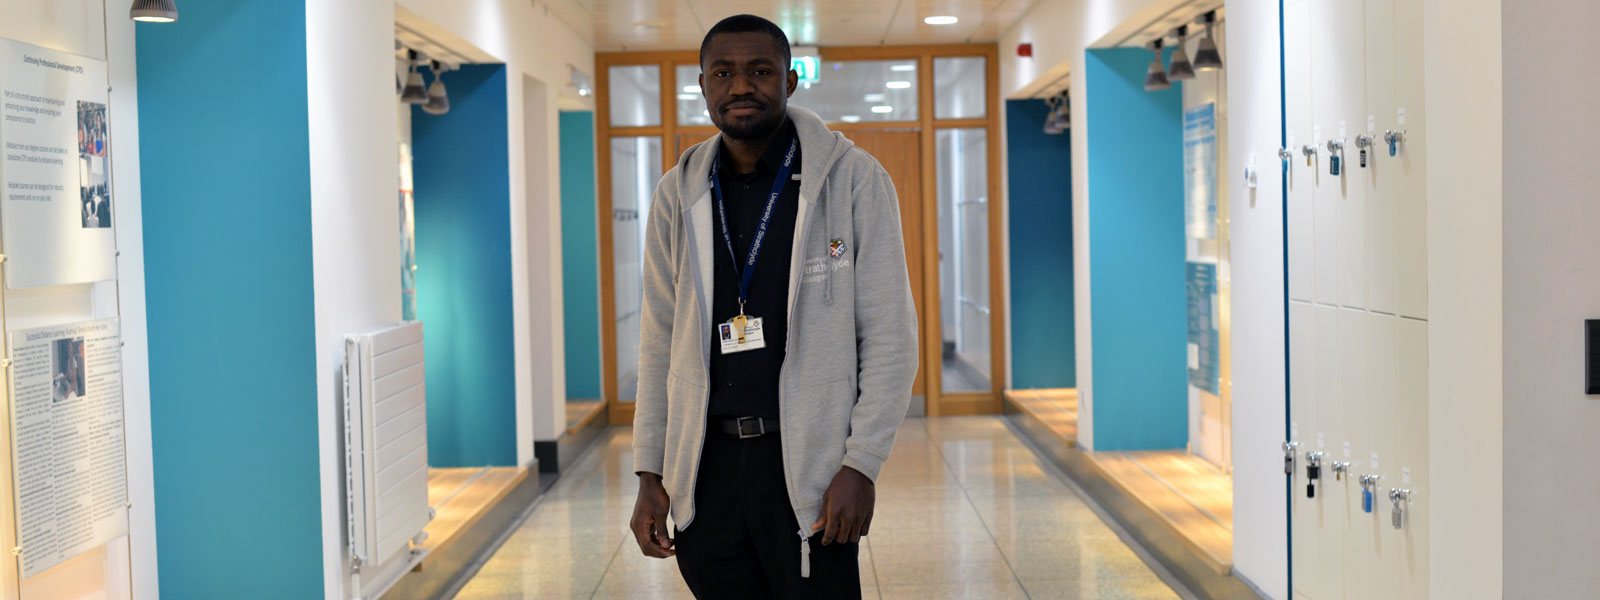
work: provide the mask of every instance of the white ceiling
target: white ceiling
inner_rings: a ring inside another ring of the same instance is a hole
[[[972,43],[993,43],[1039,0],[533,0],[581,33],[592,28],[595,51],[697,49],[706,31],[723,17],[744,13],[756,14],[772,20],[785,30],[794,46],[844,46]],[[945,26],[925,25],[923,18],[937,15],[957,16],[958,23]]]

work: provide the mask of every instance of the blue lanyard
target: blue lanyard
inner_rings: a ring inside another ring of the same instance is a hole
[[[717,173],[719,159],[714,161],[710,174],[716,199],[722,234],[734,264],[735,274],[739,278],[738,293],[740,315],[744,315],[744,308],[750,284],[774,208],[790,176],[793,160],[799,143],[796,136],[791,141],[783,163],[776,176],[755,236],[752,242],[743,269],[739,267],[726,217],[722,189]]]

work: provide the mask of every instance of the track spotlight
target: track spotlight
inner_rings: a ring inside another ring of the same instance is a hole
[[[1061,100],[1061,96],[1053,96],[1046,99],[1047,104],[1050,109],[1043,128],[1043,132],[1048,135],[1057,135],[1063,133],[1065,128],[1060,125],[1059,117]]]
[[[427,98],[426,103],[422,105],[422,110],[428,114],[439,115],[447,113],[450,107],[445,87],[442,81],[442,74],[446,69],[436,60],[432,65],[434,79],[427,91]]]
[[[1179,26],[1175,32],[1177,38],[1177,42],[1171,57],[1170,64],[1167,71],[1168,80],[1189,80],[1196,76],[1185,50],[1185,39],[1187,32],[1187,26]]]
[[[144,22],[168,23],[178,20],[178,11],[174,0],[134,0],[130,9],[130,16],[132,20]]]
[[[1148,68],[1144,87],[1145,91],[1158,91],[1170,88],[1170,83],[1162,63],[1162,40],[1158,38],[1151,43],[1151,48],[1154,54],[1153,60]]]
[[[423,79],[417,68],[418,53],[414,50],[408,51],[409,73],[400,98],[402,102],[409,104],[425,104],[428,100],[428,94],[423,85]]]
[[[1201,39],[1193,64],[1193,68],[1200,71],[1208,71],[1222,68],[1223,63],[1212,33],[1212,27],[1216,20],[1216,14],[1214,10],[1206,13],[1202,18],[1206,31],[1205,37]]]

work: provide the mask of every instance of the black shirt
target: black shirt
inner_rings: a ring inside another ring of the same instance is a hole
[[[798,146],[792,163],[790,179],[784,187],[771,216],[746,299],[745,312],[748,318],[762,318],[765,348],[723,355],[719,337],[713,332],[709,372],[711,385],[708,414],[717,417],[778,417],[779,374],[785,357],[790,265],[799,198],[800,150]],[[782,165],[791,140],[796,136],[794,125],[786,121],[750,174],[737,173],[725,148],[719,149],[718,170],[729,232],[742,269],[779,169]],[[728,322],[739,313],[738,282],[734,259],[729,254],[713,197],[714,259],[712,327]]]

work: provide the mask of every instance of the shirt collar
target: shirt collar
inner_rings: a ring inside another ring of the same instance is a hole
[[[780,131],[770,144],[756,164],[757,172],[775,173],[781,168],[791,140],[795,139],[797,135],[793,120],[786,117]],[[730,162],[726,153],[719,153],[718,159],[721,169],[733,174],[737,174]],[[799,151],[798,147],[794,166],[798,168]]]

